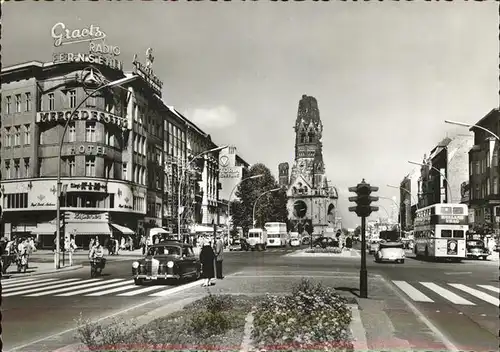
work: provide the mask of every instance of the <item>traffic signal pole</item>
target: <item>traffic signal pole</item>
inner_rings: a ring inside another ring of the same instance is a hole
[[[374,187],[367,183],[364,180],[356,186],[348,188],[350,192],[355,192],[357,196],[349,197],[349,201],[355,202],[358,205],[349,207],[349,211],[355,212],[361,219],[361,255],[360,278],[360,298],[367,298],[368,294],[368,283],[366,261],[366,219],[372,212],[380,210],[377,206],[372,206],[371,203],[378,201],[379,197],[371,196],[370,193],[378,191],[378,187]]]
[[[367,298],[368,292],[368,281],[367,277],[366,256],[366,217],[362,216],[361,219],[361,256],[360,279],[360,298]]]

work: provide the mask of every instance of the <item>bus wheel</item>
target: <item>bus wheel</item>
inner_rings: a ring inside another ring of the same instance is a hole
[[[425,250],[425,257],[428,257],[428,247],[426,247]]]

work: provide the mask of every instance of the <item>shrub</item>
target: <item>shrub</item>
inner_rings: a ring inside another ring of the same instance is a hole
[[[294,286],[290,295],[282,296],[267,295],[258,306],[254,314],[254,323],[253,338],[257,344],[277,347],[282,346],[288,350],[311,349],[311,347],[329,350],[333,349],[352,350],[349,327],[352,318],[350,309],[346,306],[347,301],[335,293],[333,289],[312,282],[304,278],[298,285]]]
[[[327,247],[325,248],[310,248],[305,250],[306,253],[330,253],[339,254],[343,252],[342,248],[334,247]]]

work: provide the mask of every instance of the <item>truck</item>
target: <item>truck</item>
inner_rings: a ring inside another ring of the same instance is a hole
[[[246,251],[250,250],[254,251],[255,250],[261,251],[267,249],[267,230],[259,228],[254,228],[249,230],[247,234],[244,237],[244,246]],[[243,249],[243,242],[242,247]]]

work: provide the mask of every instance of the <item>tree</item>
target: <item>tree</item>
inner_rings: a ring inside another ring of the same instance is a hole
[[[240,200],[232,203],[231,212],[233,216],[233,226],[241,226],[245,232],[253,226],[253,209],[256,199],[265,192],[278,187],[278,185],[270,170],[264,165],[259,163],[252,166],[248,171],[245,178],[262,174],[263,177],[248,180],[241,182],[236,191],[236,195]],[[287,222],[286,193],[284,189],[266,194],[259,199],[256,205],[256,210],[255,214],[256,220],[256,225],[262,227],[265,222],[275,221],[278,222]]]
[[[346,228],[342,228],[342,232],[346,237],[349,233],[349,230]]]

